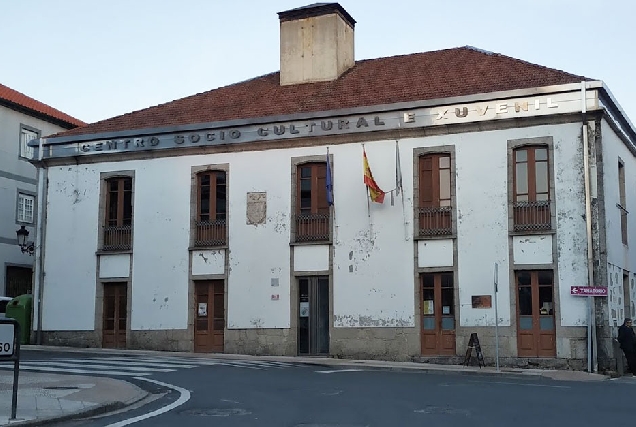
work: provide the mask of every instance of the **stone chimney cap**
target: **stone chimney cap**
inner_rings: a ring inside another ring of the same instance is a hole
[[[354,28],[356,22],[348,12],[338,3],[315,3],[313,4],[281,12],[278,13],[280,21],[286,21],[309,18],[333,13],[339,14],[343,19],[346,22],[353,28]]]

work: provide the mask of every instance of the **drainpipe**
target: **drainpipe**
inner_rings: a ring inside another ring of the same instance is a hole
[[[40,138],[39,142],[38,159],[38,196],[39,200],[37,218],[37,226],[35,248],[35,256],[36,260],[35,267],[35,284],[37,299],[37,326],[36,341],[37,345],[42,345],[42,307],[43,293],[44,271],[44,231],[46,219],[47,191],[47,180],[48,172],[46,167],[43,162],[43,145],[46,138]]]
[[[586,232],[587,236],[587,258],[588,280],[588,286],[594,286],[592,226],[591,195],[589,153],[588,128],[586,114],[586,82],[582,80],[581,85],[582,117],[582,129],[583,143],[584,165],[585,203]],[[593,296],[588,296],[588,329],[588,372],[597,372],[597,360],[596,353],[592,356],[594,348],[596,350],[596,334],[594,333],[595,325],[595,309]]]

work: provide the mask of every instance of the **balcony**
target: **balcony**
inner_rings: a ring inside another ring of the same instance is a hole
[[[103,251],[123,251],[132,249],[132,225],[124,225],[122,226],[105,226],[104,228]]]
[[[227,243],[227,223],[225,219],[221,220],[210,220],[196,221],[195,226],[196,228],[194,246],[197,247],[225,246]]]
[[[330,229],[330,214],[297,214],[295,218],[295,242],[328,242],[331,236]]]
[[[452,207],[448,206],[444,206],[442,207],[422,207],[418,209],[419,227],[419,237],[442,236],[447,236],[452,235]]]
[[[514,231],[518,231],[522,232],[529,231],[533,231],[550,230],[552,227],[551,222],[550,201],[546,200],[544,201],[519,201],[513,203],[513,209]]]

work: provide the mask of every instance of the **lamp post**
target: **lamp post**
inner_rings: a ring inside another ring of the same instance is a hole
[[[22,253],[27,253],[31,256],[35,255],[34,254],[34,243],[32,242],[29,243],[27,240],[28,238],[29,232],[23,224],[20,229],[16,231],[18,242]]]

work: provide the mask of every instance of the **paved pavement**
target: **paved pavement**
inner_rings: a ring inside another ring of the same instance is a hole
[[[58,418],[69,419],[112,411],[142,401],[149,394],[133,383],[153,375],[174,372],[204,366],[221,366],[249,370],[291,369],[295,367],[308,365],[321,366],[324,372],[350,370],[389,370],[493,376],[497,377],[542,377],[554,380],[596,382],[608,380],[607,376],[583,372],[509,368],[502,368],[499,372],[492,367],[443,365],[409,362],[395,362],[339,359],[316,357],[284,357],[217,354],[205,355],[186,353],[171,353],[151,351],[115,351],[100,349],[81,349],[43,346],[25,346],[21,366],[18,406],[18,420],[9,422],[13,425],[36,425]],[[0,364],[0,425],[8,425],[11,401],[12,373],[11,364]]]

